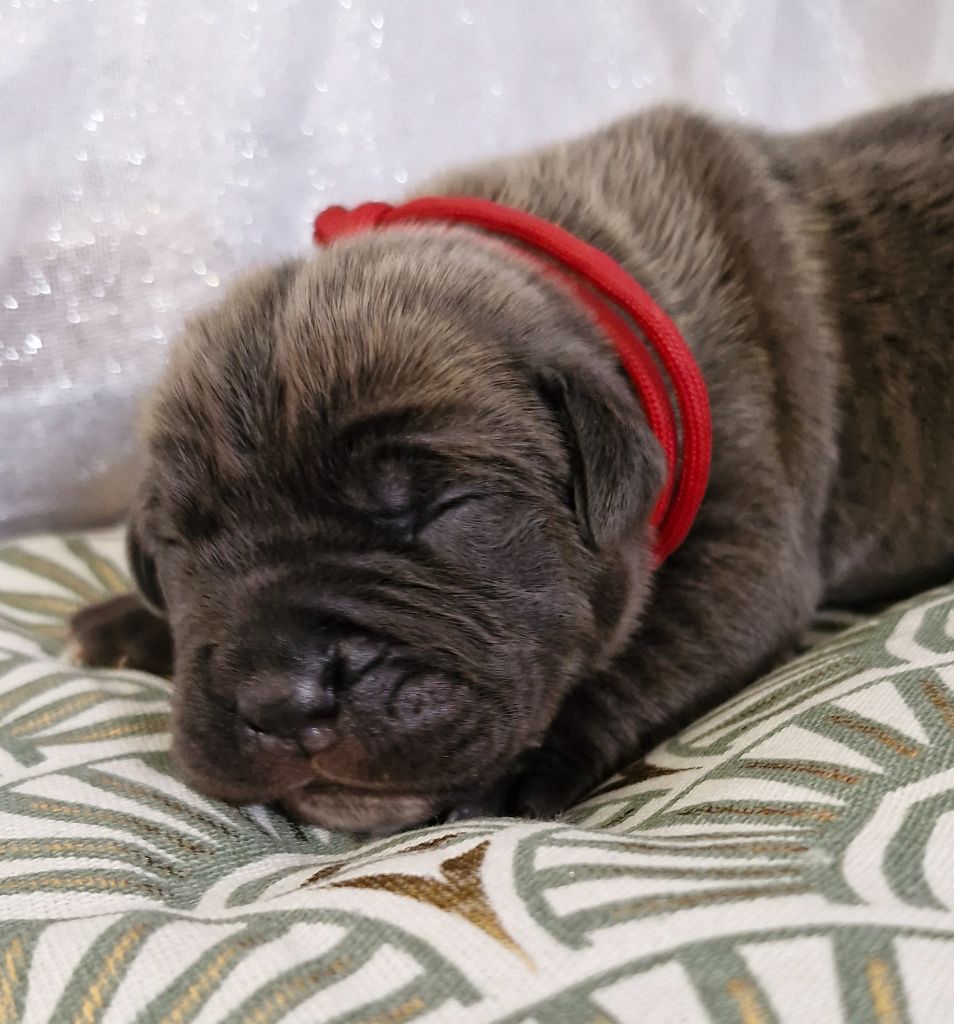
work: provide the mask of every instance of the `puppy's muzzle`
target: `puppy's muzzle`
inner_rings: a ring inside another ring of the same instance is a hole
[[[362,633],[344,624],[309,628],[289,621],[266,631],[259,629],[248,635],[229,655],[230,664],[239,671],[234,703],[241,725],[266,746],[292,745],[314,759],[312,763],[319,776],[326,769],[330,777],[364,773],[357,752],[368,753],[365,740],[381,729],[406,732],[437,727],[453,718],[459,710],[450,698],[445,678],[413,664],[388,642]]]
[[[375,645],[361,637],[322,632],[314,633],[284,624],[269,637],[250,635],[232,657],[241,668],[236,696],[236,710],[244,726],[263,736],[296,742],[306,753],[314,754],[327,749],[339,739],[341,698],[381,656]]]

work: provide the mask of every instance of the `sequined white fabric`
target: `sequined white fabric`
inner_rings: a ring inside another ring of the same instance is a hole
[[[162,366],[183,315],[209,301],[244,267],[308,249],[310,220],[320,205],[396,196],[437,169],[578,132],[657,100],[677,99],[770,125],[796,127],[932,88],[954,87],[954,6],[941,0],[758,0],[349,0],[0,0],[0,533],[97,522],[119,515],[135,482],[135,413]]]

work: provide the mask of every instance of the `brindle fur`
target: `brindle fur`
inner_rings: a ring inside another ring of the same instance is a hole
[[[708,382],[714,426],[713,475],[698,519],[684,546],[656,573],[647,558],[647,518],[661,482],[661,454],[607,345],[568,301],[513,257],[467,228],[419,227],[367,234],[238,283],[222,306],[191,323],[155,402],[147,437],[149,463],[129,534],[132,562],[143,594],[168,620],[175,646],[174,750],[185,776],[206,793],[234,801],[281,800],[292,814],[335,827],[372,832],[404,826],[452,809],[554,815],[627,760],[740,688],[781,655],[823,600],[857,603],[894,596],[949,578],[954,557],[954,96],[937,96],[805,135],[781,136],[728,126],[680,109],[653,109],[571,143],[446,177],[423,191],[482,195],[552,219],[611,254],[642,282],[679,325]],[[247,735],[236,702],[268,698],[302,651],[328,635],[360,667],[342,688],[333,744],[308,758],[297,746]],[[161,667],[140,645],[117,643],[115,629],[104,644],[135,666]],[[89,651],[103,650],[103,623],[77,620],[78,641]]]

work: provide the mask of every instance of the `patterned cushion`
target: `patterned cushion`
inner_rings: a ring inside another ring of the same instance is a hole
[[[558,823],[483,821],[429,828],[369,842],[298,826],[263,808],[233,809],[201,798],[178,782],[168,763],[167,683],[132,671],[80,671],[61,660],[65,616],[79,605],[127,587],[117,533],[70,539],[38,539],[0,549],[0,1022],[304,1022],[508,1021],[512,1024],[615,1020],[648,1023],[950,1022],[954,1015],[954,587],[931,592],[833,636],[731,701],[604,787]]]

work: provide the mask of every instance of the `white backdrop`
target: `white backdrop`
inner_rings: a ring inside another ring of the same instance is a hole
[[[241,268],[307,249],[313,212],[327,203],[394,197],[436,169],[575,133],[656,101],[676,99],[766,125],[795,128],[930,89],[954,86],[954,4],[941,0],[302,0],[0,0],[0,533],[102,521],[120,514],[134,480],[136,407],[160,370],[183,315],[217,296]]]

